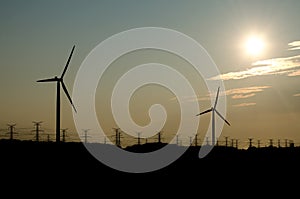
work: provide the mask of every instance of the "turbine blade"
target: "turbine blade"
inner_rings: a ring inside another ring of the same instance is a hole
[[[71,52],[65,67],[61,76],[61,80],[63,78],[69,65],[73,52],[75,48],[75,45],[74,45]]]
[[[219,116],[230,126],[230,123],[215,109],[214,109]]]
[[[62,86],[64,91],[67,96],[67,97],[69,100],[75,112],[77,113],[77,111],[73,103],[71,98],[65,85],[63,81],[61,81]]]
[[[207,113],[211,111],[212,111],[212,107],[211,109],[207,110],[196,115],[197,116]]]
[[[219,90],[220,87],[218,87],[218,89],[215,102],[214,107],[214,109],[216,109],[217,103],[218,102]]]
[[[54,82],[58,81],[58,79],[54,77],[54,78],[43,79],[41,80],[37,80],[37,82]]]

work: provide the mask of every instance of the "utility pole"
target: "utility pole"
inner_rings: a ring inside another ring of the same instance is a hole
[[[209,140],[207,136],[206,139],[206,145],[209,145]]]
[[[260,140],[258,140],[258,148],[260,148]]]
[[[192,144],[192,137],[190,135],[189,140],[190,147]]]
[[[39,128],[42,122],[43,121],[36,122],[34,121],[32,122],[36,128],[35,130],[32,130],[36,132],[36,136],[34,137],[36,137],[36,141],[39,142],[39,132],[43,132],[44,131],[39,129],[41,128]]]
[[[236,149],[238,149],[238,139],[235,139]]]
[[[270,145],[268,146],[273,147],[273,139],[269,139]]]
[[[119,133],[120,128],[113,128],[115,131],[115,142],[116,146],[120,147],[121,146],[120,137],[120,131]]]
[[[87,134],[87,132],[91,129],[83,129],[84,133],[84,143],[87,143],[87,137],[89,137]]]
[[[228,136],[226,136],[225,139],[225,147],[228,147]]]
[[[118,131],[118,144],[119,142],[118,146],[121,147],[121,131]]]
[[[158,134],[158,143],[161,143],[161,138],[162,140],[161,136],[161,132],[162,134],[161,130]]]
[[[141,144],[140,139],[140,134],[142,133],[138,132],[137,135],[138,133],[138,139],[137,137],[138,143],[139,146]]]
[[[9,132],[8,132],[10,135],[10,140],[13,140],[13,135],[16,133],[14,132],[16,124],[8,124],[6,125],[10,128],[8,128]]]
[[[66,140],[66,135],[68,128],[64,128],[66,129],[62,129],[62,142],[65,142]]]
[[[278,148],[282,147],[281,146],[280,143],[280,139],[278,139]]]
[[[288,147],[288,139],[285,139],[285,147]]]
[[[233,149],[234,145],[234,139],[231,139],[231,146]]]
[[[253,147],[252,146],[252,142],[253,138],[248,138],[249,140],[249,148]]]
[[[289,143],[289,147],[294,147],[294,143],[293,140],[290,140]]]
[[[196,133],[195,138],[195,145],[197,148],[198,144],[198,138],[197,137],[198,135]]]

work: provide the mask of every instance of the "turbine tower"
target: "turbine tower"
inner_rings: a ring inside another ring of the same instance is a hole
[[[218,116],[222,119],[230,126],[230,123],[218,112],[216,108],[218,100],[219,92],[219,86],[218,89],[215,102],[214,106],[207,110],[196,115],[197,116],[202,115],[209,112],[212,112],[212,145],[215,145],[215,114],[216,112]]]
[[[74,49],[75,49],[75,45],[74,45],[71,52],[64,69],[62,74],[60,78],[56,76],[53,78],[39,80],[36,82],[56,82],[57,84],[57,91],[56,98],[57,96],[56,103],[56,142],[60,142],[60,87],[61,85],[63,89],[73,108],[75,112],[77,112],[75,107],[70,96],[66,87],[64,83],[63,78],[66,72],[70,62]]]

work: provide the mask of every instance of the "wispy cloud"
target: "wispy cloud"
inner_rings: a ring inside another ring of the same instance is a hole
[[[297,76],[300,76],[300,68],[299,70],[295,70],[292,72],[287,75],[291,77]]]
[[[219,95],[222,96],[226,95],[227,96],[231,96],[232,99],[243,99],[252,97],[256,95],[256,93],[264,91],[266,89],[272,87],[270,86],[254,86],[250,87],[246,87],[230,89],[220,93]],[[211,100],[211,96],[215,97],[215,93],[211,94],[209,94],[205,96],[200,96],[196,98],[194,97],[185,97],[183,98],[189,101],[207,101]],[[174,100],[177,98],[173,99],[173,98],[170,100]]]
[[[292,96],[299,97],[300,97],[300,93],[296,94],[295,94]]]
[[[243,99],[252,97],[256,95],[256,93],[261,92],[268,88],[270,88],[270,86],[254,86],[250,87],[246,87],[231,89],[226,91],[226,95],[229,96],[231,96],[232,99]]]
[[[289,48],[288,50],[300,50],[300,41],[294,41],[288,44]]]
[[[245,95],[237,94],[239,95],[234,95],[233,94],[232,99],[243,99],[251,97],[257,95],[254,93],[250,93],[252,94]]]
[[[242,103],[234,105],[232,106],[237,107],[243,107],[256,105],[256,103],[252,102],[250,103]]]
[[[264,60],[260,60],[253,63],[252,64],[253,67],[242,71],[232,72],[227,73],[216,76],[209,79],[210,80],[231,80],[244,79],[250,77],[267,75],[271,75],[280,74],[280,75],[285,74],[289,76],[295,76],[300,75],[299,69],[300,67],[300,55],[296,55],[296,56],[287,57],[270,59]]]
[[[226,95],[245,95],[243,96],[247,95],[251,95],[252,96],[248,96],[250,97],[254,96],[250,94],[253,94],[259,92],[265,91],[263,90],[269,88],[272,86],[253,86],[251,87],[246,87],[230,89],[226,91]]]

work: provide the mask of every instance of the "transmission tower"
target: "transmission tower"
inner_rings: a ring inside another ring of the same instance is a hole
[[[121,139],[120,132],[120,128],[113,128],[115,131],[115,142],[116,146],[121,147],[121,140],[120,137]]]
[[[87,136],[89,135],[87,134],[90,129],[83,129],[84,135],[84,143],[87,143],[87,138],[91,136]]]
[[[225,147],[228,147],[228,136],[226,136],[225,139]]]
[[[66,142],[66,135],[68,128],[64,128],[66,129],[61,129],[62,131],[62,142]]]
[[[161,143],[162,137],[162,131],[158,132],[158,143]]]
[[[253,138],[248,138],[249,140],[249,148],[253,147],[252,146],[252,142]]]
[[[40,126],[42,122],[43,123],[42,121],[37,122],[35,121],[32,122],[36,128],[35,130],[32,130],[36,132],[36,133],[35,137],[37,142],[39,142],[39,132],[43,132],[43,130],[40,130]]]
[[[10,140],[13,140],[15,138],[12,136],[15,136],[13,135],[17,133],[14,132],[16,124],[7,124],[9,132],[8,132],[10,135]]]

